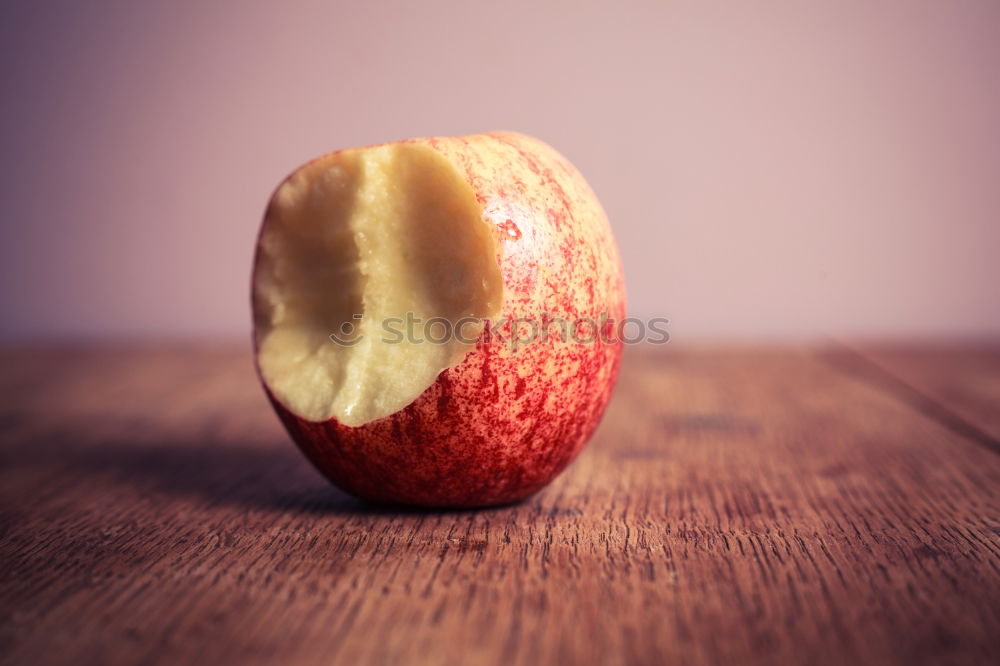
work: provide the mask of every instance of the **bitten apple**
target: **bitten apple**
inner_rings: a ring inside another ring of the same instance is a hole
[[[625,292],[618,251],[604,210],[579,172],[550,146],[522,134],[498,132],[465,137],[424,138],[336,152],[304,164],[280,185],[270,201],[259,236],[253,276],[254,339],[257,368],[269,398],[294,441],[319,470],[342,489],[364,499],[429,506],[471,507],[506,503],[526,497],[549,483],[579,452],[599,423],[615,383],[622,348],[613,331],[624,315]]]

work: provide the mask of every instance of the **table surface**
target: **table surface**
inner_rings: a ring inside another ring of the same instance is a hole
[[[665,664],[876,664],[1000,663],[1000,346],[954,347],[690,348],[628,348],[618,389],[600,430],[578,460],[546,490],[519,505],[480,511],[418,511],[369,506],[345,496],[324,482],[290,443],[260,392],[245,347],[222,345],[85,349],[9,349],[0,355],[0,662],[12,664]]]

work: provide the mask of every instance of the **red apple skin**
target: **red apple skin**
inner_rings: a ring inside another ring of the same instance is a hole
[[[462,363],[445,371],[418,399],[394,415],[352,428],[333,420],[317,423],[297,417],[267,392],[285,428],[310,461],[340,489],[369,501],[437,507],[477,507],[515,502],[543,488],[577,456],[600,422],[617,377],[622,348],[610,323],[603,328],[612,342],[558,342],[559,326],[552,324],[550,338],[512,350],[507,339],[511,326],[501,329],[504,343],[485,332]],[[465,175],[496,235],[505,296],[500,319],[529,318],[539,322],[545,313],[571,320],[578,318],[622,320],[625,313],[625,290],[618,251],[605,213],[587,183],[570,162],[540,140],[514,133],[496,132],[465,137],[410,139],[438,150]]]

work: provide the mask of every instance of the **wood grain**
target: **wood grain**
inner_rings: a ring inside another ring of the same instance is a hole
[[[980,342],[959,348],[943,346],[927,347],[868,345],[860,347],[859,353],[873,364],[911,387],[910,399],[920,409],[921,397],[934,402],[950,414],[944,416],[949,421],[959,420],[979,431],[978,438],[987,446],[1000,451],[1000,345]]]
[[[245,348],[217,347],[13,350],[0,355],[0,429],[0,661],[9,664],[699,664],[722,663],[895,664],[998,663],[1000,649],[1000,458],[828,350],[628,349],[617,394],[595,439],[575,464],[549,488],[523,504],[484,511],[421,512],[363,505],[329,487],[288,442],[257,386]]]

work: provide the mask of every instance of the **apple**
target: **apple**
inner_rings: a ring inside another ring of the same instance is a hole
[[[615,328],[624,316],[625,292],[618,251],[604,210],[583,177],[567,159],[539,140],[516,133],[494,132],[471,136],[422,138],[335,152],[304,164],[279,185],[268,205],[257,244],[252,290],[256,367],[267,394],[290,436],[317,468],[342,490],[370,501],[441,507],[473,507],[515,502],[543,488],[574,459],[596,428],[612,393],[623,347]]]

